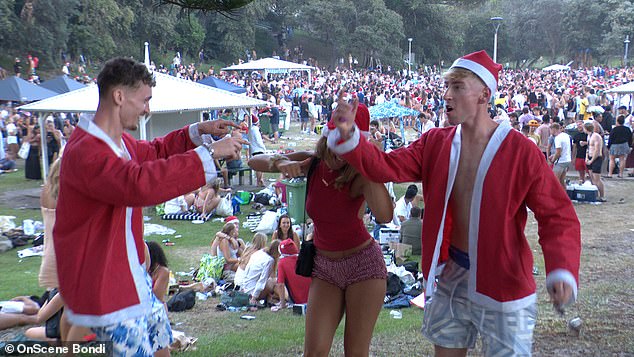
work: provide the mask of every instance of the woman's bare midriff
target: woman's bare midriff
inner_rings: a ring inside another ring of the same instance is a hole
[[[373,239],[369,239],[354,248],[342,251],[329,251],[317,249],[317,253],[323,256],[327,257],[331,259],[342,259],[352,255],[360,251],[366,247],[373,242]]]

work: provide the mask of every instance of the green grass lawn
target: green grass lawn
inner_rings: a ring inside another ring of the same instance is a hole
[[[217,298],[211,298],[206,301],[198,301],[193,310],[182,313],[170,313],[173,328],[199,338],[196,351],[187,353],[197,356],[223,356],[246,355],[271,356],[301,354],[304,336],[304,317],[292,314],[291,310],[274,313],[267,309],[251,313],[256,316],[255,320],[249,321],[238,318],[244,313],[234,312],[215,312],[215,305],[219,302]],[[209,252],[209,245],[214,234],[222,228],[224,222],[213,219],[203,224],[195,224],[185,221],[164,221],[154,214],[153,208],[145,209],[146,222],[160,224],[175,230],[173,235],[164,236],[154,235],[145,238],[159,242],[168,238],[175,246],[163,246],[167,256],[171,270],[175,272],[187,272],[196,267],[202,254]],[[19,248],[0,254],[0,268],[2,275],[0,282],[0,301],[21,295],[41,295],[45,290],[38,286],[38,274],[42,258],[38,257],[19,259],[16,254]],[[375,338],[380,339],[386,343],[404,334],[412,334],[416,338],[422,317],[422,310],[412,308],[403,310],[403,318],[398,320],[391,318],[388,310],[382,311],[376,329]],[[39,188],[42,182],[24,180],[22,166],[19,172],[0,176],[0,193],[11,191]],[[15,216],[14,221],[19,227],[24,219],[42,220],[39,209],[16,209],[0,203],[0,216]],[[343,352],[343,323],[336,334],[333,350]],[[252,239],[253,233],[242,227],[239,236],[247,241]],[[404,194],[406,185],[396,185],[395,190],[398,196]],[[253,209],[248,205],[243,205],[241,220]],[[397,351],[404,347],[393,346]],[[272,173],[265,178],[273,178]]]

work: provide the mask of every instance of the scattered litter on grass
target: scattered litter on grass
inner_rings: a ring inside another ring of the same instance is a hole
[[[17,254],[20,259],[23,258],[35,256],[43,256],[44,254],[43,249],[44,245],[40,245],[40,246],[28,248],[18,251]]]
[[[144,236],[155,235],[173,235],[176,231],[173,229],[157,224],[144,223]]]

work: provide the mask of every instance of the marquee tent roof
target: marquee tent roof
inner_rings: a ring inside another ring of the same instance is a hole
[[[572,68],[568,65],[554,64],[543,68],[542,70],[545,71],[566,71],[571,69]]]
[[[201,84],[238,94],[246,93],[247,89],[246,88],[234,85],[228,82],[213,76],[209,76],[197,82]]]
[[[269,73],[284,73],[289,71],[298,70],[304,70],[308,71],[316,69],[315,67],[309,66],[288,61],[281,60],[273,58],[264,58],[262,59],[256,60],[224,68],[222,70],[263,70]]]
[[[263,107],[268,105],[267,102],[244,96],[165,74],[154,72],[156,80],[156,85],[153,89],[150,104],[151,113],[161,113],[191,111],[198,111],[214,109],[243,108]],[[85,88],[62,94],[20,107],[21,109],[38,112],[75,112],[92,113],[96,112],[98,101],[98,89],[96,85],[92,85]]]
[[[0,81],[0,100],[23,102],[27,102],[39,100],[57,95],[56,92],[41,87],[15,76],[10,77]]]
[[[634,93],[634,81],[607,90],[607,92],[611,93],[624,94]]]
[[[72,79],[65,75],[62,75],[49,80],[45,81],[40,84],[41,87],[51,90],[57,93],[65,93],[86,87],[86,85]]]

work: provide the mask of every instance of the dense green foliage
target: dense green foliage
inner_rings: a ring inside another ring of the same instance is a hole
[[[303,46],[306,50],[304,58],[316,58],[321,65],[333,65],[337,59],[353,56],[361,66],[369,64],[371,59],[401,67],[408,51],[408,38],[413,38],[412,49],[418,64],[437,64],[448,61],[468,51],[479,49],[493,50],[493,28],[490,18],[494,16],[505,17],[499,32],[499,61],[515,66],[529,65],[542,57],[547,62],[575,60],[587,64],[618,63],[623,56],[623,41],[628,34],[634,41],[634,3],[630,0],[607,0],[600,2],[587,2],[579,0],[535,0],[529,2],[518,0],[278,0],[237,1],[232,12],[200,11],[191,10],[159,0],[2,0],[0,4],[0,41],[3,50],[0,54],[0,64],[9,68],[13,56],[26,57],[27,53],[38,56],[42,68],[59,68],[64,58],[76,62],[80,55],[96,64],[117,54],[142,58],[143,42],[148,41],[152,47],[152,58],[166,64],[178,50],[188,63],[196,61],[201,48],[207,59],[225,63],[235,62],[256,50],[259,56],[282,55],[285,47]],[[309,41],[321,44],[317,46],[306,45]]]

